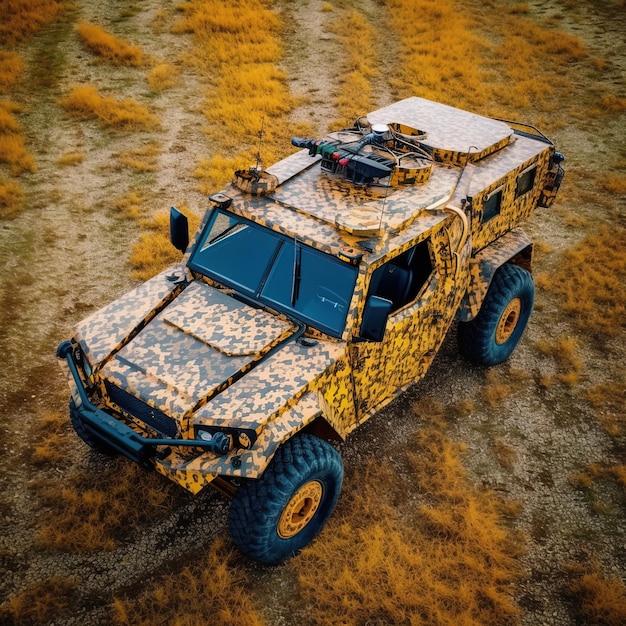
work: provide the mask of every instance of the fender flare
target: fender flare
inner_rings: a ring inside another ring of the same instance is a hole
[[[507,262],[511,262],[531,272],[532,268],[533,245],[532,241],[522,229],[514,229],[487,246],[470,259],[469,265],[470,281],[465,295],[457,312],[457,320],[463,322],[471,321],[479,312],[496,270]]]

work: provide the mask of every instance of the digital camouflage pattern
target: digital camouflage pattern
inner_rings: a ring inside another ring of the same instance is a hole
[[[126,437],[131,432],[156,443],[147,463],[194,494],[210,484],[230,495],[236,490],[235,478],[259,478],[281,444],[303,429],[328,437],[344,438],[408,386],[424,376],[454,320],[469,321],[477,315],[495,271],[507,261],[531,269],[532,243],[519,226],[537,207],[551,205],[563,174],[553,144],[534,128],[495,120],[417,98],[409,98],[362,117],[352,129],[329,134],[323,141],[304,140],[308,146],[262,172],[238,172],[233,184],[211,198],[211,206],[182,263],[172,267],[78,324],[71,342],[58,350],[77,406],[89,408],[92,423],[102,411],[125,426],[117,435],[109,427],[96,430],[100,439]],[[335,337],[276,308],[250,303],[235,289],[186,265],[212,216],[219,207],[357,268],[357,276],[342,331]],[[363,338],[366,305],[373,294],[386,299],[392,306],[382,341]],[[406,287],[387,298],[382,287],[406,278]],[[208,446],[218,432],[226,446],[222,451]]]

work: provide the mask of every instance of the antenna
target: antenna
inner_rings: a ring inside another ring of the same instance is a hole
[[[264,130],[264,115],[262,119],[261,129],[258,134],[259,140],[258,151],[256,157],[257,161],[256,162],[256,171],[262,171],[262,165],[261,152]]]
[[[387,195],[388,197],[390,186],[390,180],[389,181],[387,185],[386,184],[385,194],[383,198],[383,202],[382,204],[379,222],[379,232],[382,228],[383,216],[384,216],[386,205]],[[392,174],[390,172],[389,179],[390,179]]]

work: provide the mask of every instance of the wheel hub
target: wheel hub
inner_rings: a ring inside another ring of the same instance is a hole
[[[514,298],[506,306],[498,322],[495,335],[495,342],[500,345],[506,343],[512,335],[520,318],[522,305],[520,298]]]
[[[318,509],[322,499],[323,489],[321,482],[315,480],[306,483],[299,488],[292,497],[287,504],[281,515],[277,528],[278,535],[283,539],[288,539],[296,535],[308,525]]]

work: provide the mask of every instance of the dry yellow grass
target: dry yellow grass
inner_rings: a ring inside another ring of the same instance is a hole
[[[295,104],[286,83],[286,75],[277,66],[283,52],[279,36],[280,18],[261,0],[237,0],[226,5],[218,0],[203,0],[182,5],[185,16],[178,23],[175,30],[194,34],[197,42],[189,59],[210,84],[207,90],[206,105],[203,110],[209,125],[206,131],[215,154],[202,162],[195,173],[201,181],[201,191],[211,193],[219,190],[232,175],[232,171],[240,166],[249,167],[256,164],[260,130],[264,130],[262,158],[265,163],[272,163],[289,151],[289,138],[293,133],[285,117]]]
[[[65,167],[77,165],[84,162],[85,156],[84,152],[71,152],[60,156],[57,160],[58,166]]]
[[[158,213],[153,219],[143,223],[146,232],[142,233],[139,241],[133,248],[130,260],[134,277],[145,281],[170,265],[180,261],[182,254],[172,246],[169,237],[169,213]],[[193,214],[184,205],[179,207],[188,217],[189,223],[190,235],[193,235],[199,224],[200,218]]]
[[[196,563],[158,581],[138,597],[122,598],[116,597],[111,607],[112,623],[118,626],[154,626],[158,624],[169,624],[179,626],[192,626],[202,623],[226,624],[230,626],[262,626],[266,623],[257,610],[249,594],[246,575],[237,566],[233,548],[227,548],[223,539],[218,539],[211,547],[206,556],[197,558]]]
[[[75,442],[75,438],[68,441],[68,437],[75,437],[65,413],[46,413],[36,424],[31,431],[30,437],[31,445],[31,460],[34,465],[45,465],[57,467],[68,462],[67,446]]]
[[[595,626],[623,626],[626,622],[626,587],[623,581],[616,577],[604,574],[597,564],[586,566],[577,563],[571,565],[569,569],[570,581],[566,588],[567,593],[573,601],[576,608],[576,616],[580,623],[591,624]]]
[[[565,77],[570,67],[588,59],[588,52],[579,38],[537,23],[525,3],[504,7],[491,0],[471,3],[471,10],[461,11],[456,0],[416,0],[412,2],[392,0],[387,4],[393,29],[399,37],[398,62],[390,80],[395,95],[401,97],[416,95],[506,118],[515,117],[532,106],[535,117],[539,109],[552,110],[563,104],[554,99],[573,92],[573,84]],[[490,33],[486,38],[480,33]]]
[[[168,63],[161,63],[152,68],[148,74],[147,80],[151,90],[158,93],[174,87],[177,85],[180,79],[180,72],[178,68]]]
[[[608,175],[606,179],[602,181],[602,185],[604,189],[610,193],[618,195],[626,195],[626,175]]]
[[[37,492],[48,512],[37,530],[36,542],[41,548],[72,552],[84,552],[113,549],[120,538],[128,535],[140,524],[166,514],[176,501],[186,495],[174,485],[156,474],[146,471],[125,459],[119,457],[112,460],[103,471],[97,472],[75,470],[62,482],[55,478],[41,479],[36,485]]]
[[[586,391],[585,397],[594,408],[596,418],[609,435],[616,437],[626,435],[626,415],[624,408],[626,397],[626,384],[623,382],[604,382],[593,386]]]
[[[365,114],[373,108],[374,102],[371,80],[378,72],[371,64],[376,63],[375,54],[377,39],[377,32],[362,14],[354,10],[344,15],[340,16],[331,24],[330,29],[336,36],[340,47],[343,52],[339,62],[338,74],[340,87],[336,97],[337,110],[341,112],[342,118],[330,124],[330,128],[344,128],[352,125],[358,117]]]
[[[588,236],[574,248],[565,252],[563,261],[548,281],[543,281],[548,289],[559,297],[562,308],[572,316],[578,327],[598,336],[613,336],[626,326],[626,229],[616,224],[612,226],[601,226],[598,231]]]
[[[393,30],[399,38],[400,48],[395,70],[389,81],[395,95],[399,97],[414,95],[453,104],[469,106],[480,106],[487,99],[484,76],[480,69],[485,44],[478,36],[473,34],[469,21],[464,12],[459,10],[454,0],[416,0],[412,2],[392,0],[387,3]]]
[[[0,5],[0,44],[13,45],[29,38],[47,24],[54,21],[60,13],[64,5],[64,0],[1,0]]]
[[[25,147],[25,141],[23,135],[13,134],[0,135],[0,163],[5,163],[10,166],[10,170],[13,175],[19,175],[26,171],[35,172],[37,169],[33,158]]]
[[[76,30],[84,46],[102,58],[116,65],[140,66],[143,62],[143,51],[137,46],[129,43],[107,32],[99,26],[92,24],[82,23],[76,26]]]
[[[13,219],[20,213],[24,203],[24,193],[20,185],[12,181],[4,181],[0,179],[0,218],[5,219]]]
[[[280,25],[280,19],[263,0],[234,0],[226,4],[218,0],[202,0],[195,2],[182,3],[179,7],[186,15],[174,26],[174,32],[194,34],[209,44],[196,51],[200,54],[194,56],[201,72],[205,73],[212,64],[207,65],[207,60],[214,64],[215,69],[219,70],[224,66],[235,67],[239,65],[274,62],[282,56],[282,46],[277,35]]]
[[[107,127],[120,129],[128,131],[153,129],[159,126],[159,119],[145,107],[132,99],[119,100],[101,95],[96,87],[92,85],[75,86],[67,96],[61,100],[61,105],[69,112],[83,119],[96,118]]]
[[[555,360],[560,371],[557,375],[557,379],[561,382],[570,387],[574,386],[578,383],[583,366],[583,362],[579,355],[580,349],[578,342],[574,337],[565,337],[557,340],[548,341],[544,340],[537,342],[537,348],[542,354],[550,356]]]
[[[588,472],[592,479],[596,480],[603,479],[610,479],[616,481],[622,488],[626,488],[626,465],[611,465],[591,464],[587,469]]]
[[[77,595],[77,584],[73,580],[57,577],[49,577],[39,582],[24,592],[0,604],[0,622],[6,626],[38,626],[46,624],[62,615],[67,615],[71,610],[73,598]]]
[[[127,220],[139,220],[146,215],[146,207],[147,197],[139,191],[130,191],[115,202],[116,215],[122,219]]]
[[[22,108],[18,105],[10,101],[0,101],[0,163],[4,163],[8,165],[12,175],[17,176],[26,171],[33,172],[37,171],[34,159],[26,148],[21,124],[15,119],[15,114],[21,112]]]
[[[613,94],[608,94],[601,97],[600,101],[600,105],[604,110],[608,110],[614,113],[623,113],[626,109],[626,97],[620,97]]]
[[[519,611],[512,599],[512,584],[520,573],[517,561],[522,546],[507,526],[507,518],[513,510],[492,494],[476,488],[469,481],[461,465],[460,447],[434,428],[425,428],[412,441],[415,452],[408,453],[406,469],[399,474],[387,465],[373,464],[349,480],[337,510],[319,541],[306,548],[288,567],[297,575],[300,595],[309,606],[310,624],[333,626],[376,624],[412,625],[504,625],[517,623]]]
[[[139,172],[151,172],[158,171],[158,158],[161,153],[161,146],[159,142],[153,141],[147,144],[143,147],[122,152],[114,155],[123,166],[127,167]]]
[[[19,80],[24,69],[23,59],[19,53],[5,50],[0,50],[0,93],[6,92],[10,88],[14,86]]]

